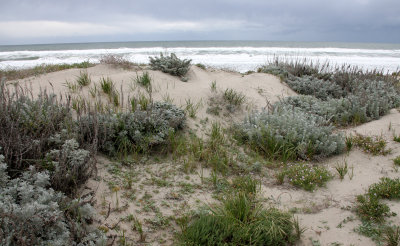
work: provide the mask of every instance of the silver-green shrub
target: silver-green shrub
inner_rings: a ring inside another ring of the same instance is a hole
[[[238,128],[236,135],[240,140],[248,143],[255,149],[262,152],[267,156],[279,159],[311,159],[318,159],[343,152],[345,146],[343,136],[333,133],[333,128],[324,118],[314,114],[309,114],[296,108],[280,108],[270,112],[264,111],[250,115]]]
[[[168,103],[155,102],[150,109],[145,111],[141,110],[137,110],[133,112],[127,112],[115,114],[105,114],[94,116],[81,117],[80,124],[82,130],[80,134],[83,139],[89,139],[89,142],[93,142],[90,138],[94,136],[94,129],[98,129],[96,142],[97,142],[99,150],[109,155],[126,154],[136,151],[145,151],[155,146],[161,145],[166,143],[169,133],[183,127],[185,120],[185,115],[184,111]]]
[[[65,141],[59,149],[54,149],[48,152],[44,160],[47,162],[47,169],[51,169],[51,184],[54,189],[61,191],[67,194],[70,194],[77,190],[80,185],[84,184],[90,175],[91,168],[94,163],[89,151],[83,149],[79,149],[79,145],[75,139],[70,139]]]
[[[50,176],[45,172],[36,172],[35,168],[31,166],[28,171],[22,173],[20,177],[12,179],[7,174],[7,166],[3,161],[3,156],[0,157],[0,245],[7,245],[105,245],[105,236],[97,230],[88,227],[87,222],[93,218],[93,208],[88,204],[82,205],[81,202],[77,208],[83,219],[79,220],[71,217],[70,207],[72,203],[60,192],[56,192],[52,188],[48,188],[50,184]],[[96,237],[92,237],[95,233]]]
[[[159,70],[163,72],[168,73],[172,75],[182,77],[186,75],[190,68],[191,63],[191,59],[186,59],[182,60],[177,57],[174,53],[172,53],[168,56],[164,56],[161,52],[160,57],[149,57],[150,63],[150,67],[154,70]]]
[[[288,85],[295,91],[300,94],[307,95],[312,95],[319,99],[336,98],[340,98],[346,95],[346,94],[340,86],[331,81],[323,80],[316,78],[312,76],[308,76],[298,77],[290,76],[285,80]]]
[[[382,81],[371,81],[368,80],[358,83],[353,92],[346,97],[337,99],[335,98],[330,98],[326,100],[322,100],[312,96],[297,96],[289,97],[274,105],[276,108],[280,108],[281,110],[293,108],[294,107],[302,110],[305,112],[320,116],[334,124],[340,126],[344,126],[352,124],[358,124],[367,122],[378,118],[386,114],[390,109],[400,105],[400,97],[395,88]]]

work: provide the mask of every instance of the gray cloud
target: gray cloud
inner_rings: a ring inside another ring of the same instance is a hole
[[[171,0],[167,1],[145,0],[117,0],[111,1],[100,0],[96,1],[66,0],[0,0],[0,43],[59,42],[108,41],[141,40],[216,39],[266,40],[311,41],[346,41],[369,42],[400,42],[400,0],[338,0],[334,1],[314,0],[283,0],[279,1],[247,0],[209,0],[197,1]]]

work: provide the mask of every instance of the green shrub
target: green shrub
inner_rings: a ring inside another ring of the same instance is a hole
[[[254,149],[260,152],[269,158],[285,160],[302,159],[318,159],[343,152],[345,148],[344,144],[344,140],[341,135],[333,134],[333,127],[327,125],[327,121],[318,116],[309,114],[296,109],[288,110],[276,110],[270,113],[266,112],[255,113],[251,115],[241,124],[236,126],[235,135],[238,140],[242,142],[247,143]]]
[[[314,166],[309,164],[303,163],[294,163],[296,164],[291,164],[283,171],[283,175],[287,177],[288,181],[293,185],[304,189],[308,191],[312,191],[318,186],[320,187],[325,185],[327,181],[328,181],[332,178],[332,174],[325,168],[320,166]]]
[[[159,70],[163,72],[168,73],[172,75],[182,77],[186,75],[190,68],[190,66],[191,60],[184,59],[184,60],[179,59],[174,53],[171,53],[170,56],[164,56],[161,52],[160,57],[149,57],[150,61],[150,67],[154,70]]]
[[[254,182],[247,183],[249,179],[235,181],[242,187],[227,197],[222,204],[216,206],[200,212],[197,216],[195,215],[183,229],[179,236],[180,245],[285,245],[292,244],[299,238],[295,234],[295,222],[290,214],[274,208],[264,208],[256,198],[255,193],[257,190]]]

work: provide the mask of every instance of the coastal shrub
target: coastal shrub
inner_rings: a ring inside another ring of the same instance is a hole
[[[58,102],[55,95],[41,94],[35,99],[28,97],[25,93],[20,91],[12,92],[3,85],[0,85],[0,147],[2,147],[0,153],[3,154],[11,172],[18,172],[33,164],[30,160],[41,160],[51,148],[49,145],[49,138],[63,129],[69,129],[73,128],[73,119],[68,105],[65,106]]]
[[[320,64],[309,61],[306,59],[299,59],[285,60],[277,57],[268,64],[263,66],[258,69],[258,72],[270,73],[271,74],[276,75],[284,79],[290,76],[300,77],[308,75],[308,76],[317,75],[324,69],[320,65]]]
[[[134,63],[129,61],[121,56],[111,55],[111,54],[109,55],[101,56],[100,63],[110,65],[116,68],[131,69],[138,65]]]
[[[368,91],[358,90],[357,94],[352,94],[345,98],[329,98],[326,100],[319,99],[310,95],[304,96],[304,95],[288,97],[273,105],[276,108],[283,110],[289,109],[294,107],[306,112],[320,116],[335,125],[340,126],[355,125],[367,122],[378,118],[384,115],[392,108],[398,106],[400,97],[395,91],[393,87],[391,87],[393,90],[380,89],[375,86],[376,92],[372,93],[374,86],[370,85]],[[370,82],[376,85],[380,83]]]
[[[346,95],[346,94],[340,86],[330,81],[319,79],[308,75],[301,77],[290,77],[285,80],[288,85],[295,91],[300,94],[305,95],[312,95],[317,98],[324,100],[331,98],[340,98]]]
[[[182,232],[178,236],[180,245],[284,245],[293,244],[298,238],[295,228],[295,222],[290,213],[283,212],[275,208],[264,208],[252,192],[257,192],[252,181],[251,184],[241,184],[245,188],[231,194],[220,204],[202,211],[196,215],[194,215],[187,225],[182,228]],[[244,179],[240,181],[246,182]]]
[[[299,187],[308,191],[312,191],[318,186],[320,187],[325,185],[327,181],[328,181],[332,178],[332,174],[324,167],[320,166],[314,166],[310,164],[302,163],[294,163],[289,165],[280,173],[279,177],[283,178],[286,176],[289,182],[294,186]]]
[[[11,179],[6,172],[7,166],[2,161],[4,157],[0,156],[0,245],[104,245],[106,242],[106,237],[99,231],[88,226],[93,221],[94,210],[89,203],[85,199],[82,203],[77,200],[69,201],[61,192],[55,192],[52,188],[48,188],[50,176],[45,172],[38,172],[32,167],[17,178]],[[79,219],[77,214],[73,214],[79,212]]]
[[[94,162],[89,151],[83,149],[79,149],[79,145],[75,139],[68,139],[70,140],[65,140],[59,149],[53,149],[48,152],[45,157],[42,165],[45,165],[46,169],[50,170],[51,184],[54,189],[58,191],[61,191],[66,194],[70,194],[76,191],[78,187],[86,182],[90,176]],[[53,139],[55,145],[60,143],[61,139],[58,133]]]
[[[253,114],[246,118],[243,124],[236,125],[235,135],[238,140],[244,143],[248,143],[252,148],[260,152],[269,158],[285,160],[302,159],[318,159],[343,152],[345,148],[343,136],[333,133],[333,127],[328,125],[325,119],[316,115],[308,114],[300,110],[294,109],[289,110],[275,110],[272,112],[265,111]]]
[[[80,119],[81,130],[80,134],[83,142],[93,142],[93,138],[96,137],[97,146],[99,150],[109,155],[124,154],[128,154],[137,151],[145,151],[155,146],[165,144],[170,131],[175,131],[183,126],[185,119],[185,114],[183,110],[179,109],[173,105],[166,103],[155,102],[148,110],[137,109],[133,112],[127,112],[111,114],[101,114],[94,116],[85,116]],[[97,130],[97,135],[93,131]]]
[[[168,73],[172,75],[182,77],[186,75],[190,68],[190,66],[191,60],[186,59],[182,60],[177,57],[174,53],[171,53],[168,57],[168,55],[165,56],[161,53],[159,57],[149,57],[150,63],[150,67],[154,70],[159,70],[163,72]]]

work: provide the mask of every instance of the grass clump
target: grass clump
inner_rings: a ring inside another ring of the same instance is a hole
[[[80,72],[80,74],[77,79],[76,81],[78,85],[80,85],[82,87],[89,85],[91,83],[91,79],[87,71],[83,72]]]
[[[393,141],[400,143],[400,135],[394,135],[393,137]]]
[[[364,152],[369,153],[373,155],[386,155],[390,153],[391,153],[391,149],[387,149],[386,146],[387,146],[387,142],[383,137],[379,136],[365,136],[358,134],[357,135],[353,137],[353,141],[354,145],[362,149]]]
[[[174,53],[171,53],[168,57],[168,55],[165,56],[161,53],[159,57],[149,57],[150,61],[150,67],[154,70],[159,70],[165,73],[168,73],[174,76],[178,76],[184,79],[185,80],[184,76],[186,75],[190,68],[190,66],[191,60],[186,59],[182,60],[177,57]]]
[[[178,235],[179,241],[179,245],[286,245],[291,244],[299,239],[295,229],[295,222],[291,214],[280,211],[274,208],[264,208],[256,198],[256,194],[251,193],[255,188],[245,188],[230,195],[219,205],[207,209],[192,217],[186,226],[182,227],[182,232]],[[244,184],[243,187],[254,187],[252,184],[248,185]],[[249,193],[244,190],[251,191]]]
[[[100,80],[100,86],[103,92],[108,95],[112,95],[111,94],[114,90],[114,83],[110,77],[105,77],[107,78],[102,77]]]
[[[278,176],[281,182],[285,178],[283,177],[287,177],[287,179],[293,186],[299,187],[308,191],[312,191],[318,186],[320,187],[325,185],[327,181],[328,181],[333,177],[330,173],[326,168],[319,166],[313,166],[309,164],[303,163],[294,163],[296,164],[291,164],[282,171]]]
[[[196,103],[192,102],[190,98],[185,100],[186,102],[185,110],[191,118],[196,118],[196,115],[199,110],[202,106],[202,102],[200,101]]]
[[[230,88],[231,89],[226,89],[223,94],[223,99],[231,105],[237,107],[241,106],[244,103],[245,99],[245,95]]]
[[[149,88],[147,87],[151,86],[151,82],[152,80],[148,72],[144,72],[141,76],[137,75],[136,76],[135,80],[134,78],[135,83],[136,83],[145,88]]]
[[[270,112],[265,111],[250,115],[242,124],[238,125],[235,130],[235,136],[241,143],[245,143],[268,158],[272,159],[276,159],[284,161],[300,159],[308,160],[311,159],[318,159],[343,152],[345,148],[343,136],[333,133],[333,127],[329,126],[323,118],[313,115],[308,114],[302,111],[294,109],[289,110],[277,110]]]

